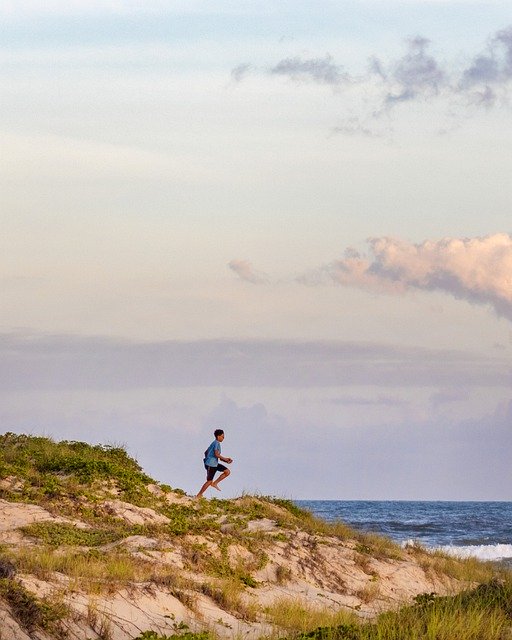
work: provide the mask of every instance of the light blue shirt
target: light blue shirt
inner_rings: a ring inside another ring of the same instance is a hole
[[[221,453],[221,444],[216,438],[208,448],[205,453],[205,457],[204,462],[206,466],[214,467],[218,466],[218,458],[216,457],[214,452],[215,450]]]

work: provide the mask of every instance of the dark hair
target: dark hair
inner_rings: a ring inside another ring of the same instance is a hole
[[[224,431],[221,429],[216,429],[214,432],[214,436],[217,438],[219,436],[224,434]]]

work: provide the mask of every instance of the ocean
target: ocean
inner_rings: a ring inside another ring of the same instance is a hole
[[[313,501],[295,501],[299,506],[328,521],[341,520],[357,530],[382,534],[403,545],[418,542],[429,549],[439,548],[452,555],[463,557],[473,556],[483,560],[502,561],[508,565],[512,565],[512,502],[376,501],[351,501],[315,500]]]

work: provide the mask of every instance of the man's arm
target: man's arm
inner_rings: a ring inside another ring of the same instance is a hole
[[[225,462],[228,464],[231,464],[233,460],[231,459],[233,458],[227,458],[222,456],[220,450],[216,449],[215,448],[214,453],[215,457],[220,460],[220,461]]]

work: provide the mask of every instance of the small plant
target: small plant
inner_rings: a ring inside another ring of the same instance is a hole
[[[177,626],[175,623],[176,633],[171,635],[163,635],[151,630],[145,631],[135,638],[135,640],[174,640],[179,638],[181,640],[210,640],[211,637],[208,631],[196,633],[188,630],[188,626],[180,622]]]
[[[16,573],[16,568],[13,562],[11,562],[8,558],[0,556],[0,578],[13,578]]]
[[[296,640],[358,640],[361,638],[359,625],[351,624],[343,624],[333,627],[319,627],[307,633],[300,634]]]
[[[276,534],[272,534],[272,539],[275,541],[287,543],[289,540],[288,535],[287,537],[285,533],[279,532]]]
[[[240,581],[246,586],[253,588],[256,588],[258,585],[258,583],[252,576],[243,574],[239,576]]]
[[[423,593],[416,595],[413,599],[417,606],[421,606],[430,605],[435,602],[437,595],[434,591],[429,593]]]
[[[291,569],[282,565],[277,565],[275,572],[275,577],[277,584],[281,585],[287,582],[291,579],[292,575]]]
[[[355,551],[360,554],[371,554],[372,552],[372,548],[367,544],[357,543],[355,547]]]
[[[369,603],[376,599],[379,595],[380,591],[379,585],[374,581],[370,581],[367,585],[358,591],[354,594],[364,603]]]
[[[63,638],[66,634],[61,624],[62,620],[69,614],[69,608],[63,603],[46,598],[40,599],[27,590],[21,583],[4,577],[0,582],[0,595],[9,605],[20,625],[30,632],[38,628],[53,633],[56,638]]]

